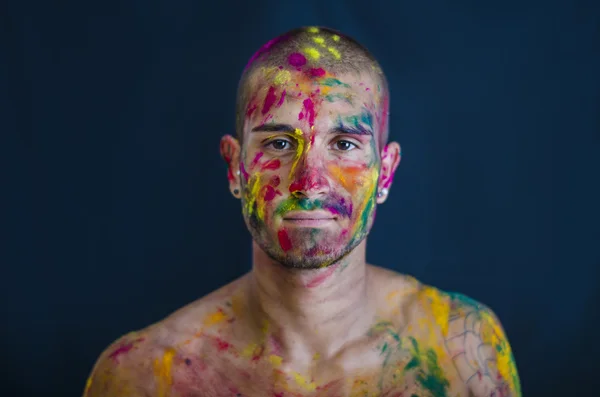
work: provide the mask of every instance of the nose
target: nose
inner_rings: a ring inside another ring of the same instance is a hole
[[[330,189],[329,182],[325,175],[325,170],[321,162],[311,156],[304,156],[298,163],[295,171],[293,175],[293,179],[290,185],[289,190],[291,195],[297,198],[317,198],[326,195]]]

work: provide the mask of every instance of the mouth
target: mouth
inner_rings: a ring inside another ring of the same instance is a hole
[[[283,218],[283,221],[291,225],[300,226],[308,226],[312,227],[319,226],[324,226],[333,223],[337,220],[336,216],[329,212],[323,211],[295,211],[286,214]]]

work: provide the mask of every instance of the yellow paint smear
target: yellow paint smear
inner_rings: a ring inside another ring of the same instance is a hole
[[[277,367],[281,366],[282,362],[282,357],[273,354],[269,356],[269,361],[276,367]]]
[[[319,32],[319,28],[317,27],[308,27],[307,30],[308,32],[313,33],[317,33]]]
[[[304,53],[310,58],[314,60],[318,60],[320,58],[320,54],[318,50],[313,47],[307,47],[304,49]]]
[[[254,343],[252,343],[247,346],[242,352],[242,356],[246,358],[251,358],[255,356],[258,356],[261,352],[261,348],[258,344]]]
[[[334,57],[335,59],[339,60],[341,58],[341,54],[340,53],[337,49],[333,47],[329,47],[328,50]]]
[[[294,174],[295,169],[304,151],[304,144],[303,133],[301,129],[297,128],[294,131],[295,136],[298,144],[296,149],[296,153],[290,171],[289,178],[292,179]]]
[[[307,391],[315,391],[317,386],[315,383],[308,380],[303,376],[296,372],[295,371],[292,375],[296,383]]]
[[[325,47],[325,39],[323,37],[317,36],[318,37],[314,37],[313,40],[316,44],[318,44],[323,47]]]
[[[275,76],[274,80],[274,84],[278,86],[284,85],[288,83],[291,79],[291,74],[289,70],[279,70]]]
[[[334,41],[338,42],[340,39],[341,38],[337,35],[333,35],[332,38]]]
[[[175,349],[169,348],[165,350],[162,359],[154,359],[154,373],[157,378],[158,387],[157,392],[158,397],[164,397],[168,396],[170,387],[172,384],[172,372],[171,374],[173,359],[175,355]]]
[[[501,327],[492,314],[483,310],[480,312],[482,319],[482,334],[481,336],[484,343],[489,344],[493,347],[497,355],[497,363],[496,363],[498,371],[503,378],[510,386],[511,391],[516,391],[519,386],[515,384],[515,381],[518,377],[512,354],[511,348]],[[490,332],[485,332],[486,327],[491,328]]]

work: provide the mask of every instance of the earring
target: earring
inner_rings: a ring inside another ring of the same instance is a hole
[[[388,193],[388,189],[386,188],[384,188],[380,190],[377,195],[378,198],[381,198],[387,195]]]
[[[237,170],[236,173],[237,176],[239,176],[241,172],[239,171],[241,170]]]
[[[233,195],[237,197],[239,194],[239,188],[238,190],[237,188],[233,190]]]

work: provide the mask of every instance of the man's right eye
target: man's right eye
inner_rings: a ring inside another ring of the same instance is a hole
[[[289,141],[282,139],[277,139],[270,142],[265,146],[270,147],[276,150],[287,150],[291,148],[291,144]]]

